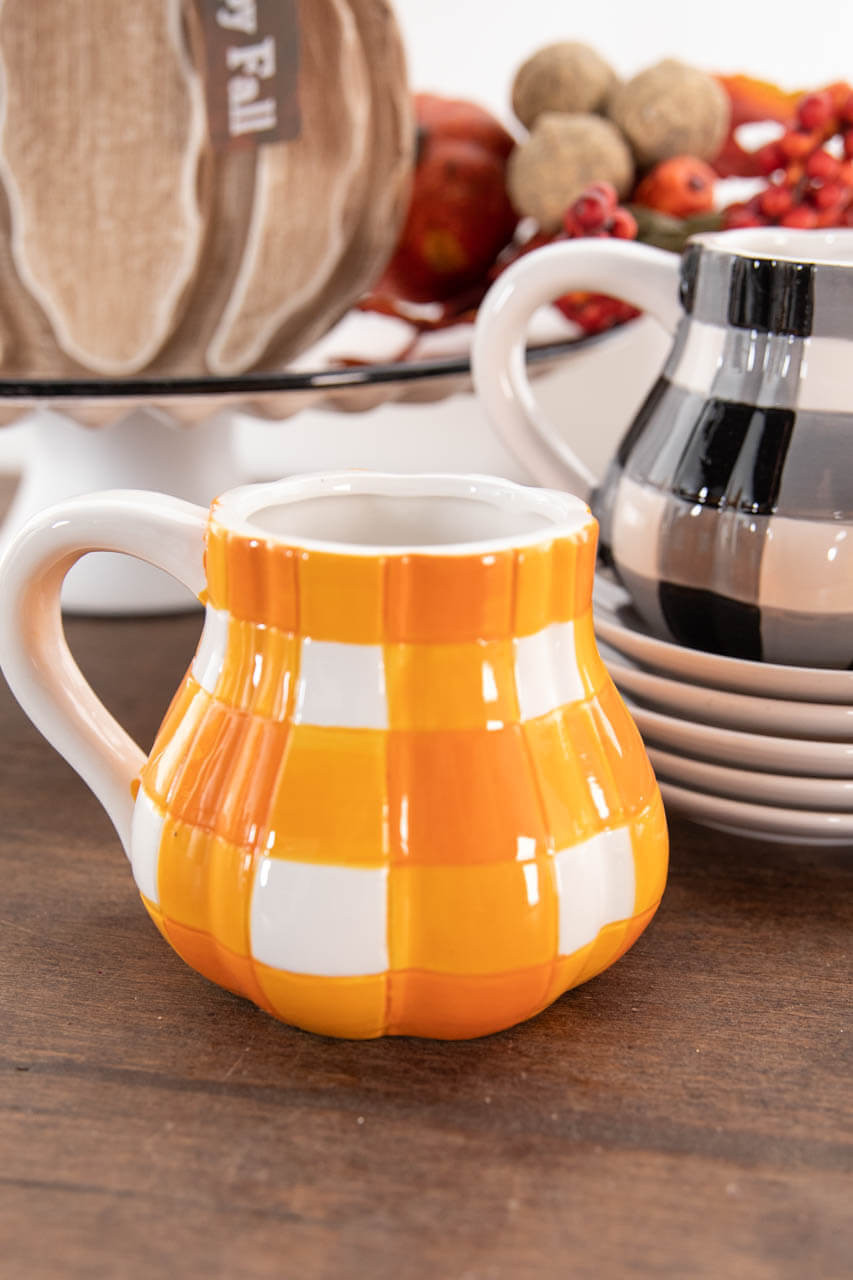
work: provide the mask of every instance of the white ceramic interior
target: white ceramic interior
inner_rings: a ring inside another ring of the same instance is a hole
[[[853,230],[844,228],[820,230],[792,230],[776,227],[760,227],[700,234],[693,237],[693,241],[712,251],[758,258],[830,266],[847,267],[853,265]]]
[[[267,485],[242,487],[223,496],[214,506],[216,522],[234,531],[347,554],[404,554],[414,550],[420,554],[489,553],[517,545],[576,533],[592,520],[586,504],[570,494],[527,487],[493,477],[450,475],[406,475],[390,473],[336,472],[290,478]]]

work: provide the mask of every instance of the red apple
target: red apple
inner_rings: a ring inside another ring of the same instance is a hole
[[[420,93],[415,100],[419,132],[419,148],[409,212],[396,248],[375,293],[385,292],[413,302],[444,301],[483,281],[498,254],[512,238],[518,220],[507,195],[505,180],[506,158],[515,143],[500,123],[476,105]]]

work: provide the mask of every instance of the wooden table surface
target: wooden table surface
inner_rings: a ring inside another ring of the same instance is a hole
[[[168,949],[143,910],[115,834],[92,795],[29,725],[3,686],[0,696],[0,1275],[20,1280],[48,1277],[363,1277],[511,1280],[545,1277],[811,1278],[853,1275],[850,1025],[851,850],[819,850],[736,839],[673,820],[671,877],[661,910],[646,934],[613,969],[564,997],[534,1021],[490,1038],[456,1044],[399,1039],[343,1043],[293,1030],[198,977]],[[137,740],[148,745],[195,646],[200,615],[142,620],[71,620],[68,641],[101,695]]]

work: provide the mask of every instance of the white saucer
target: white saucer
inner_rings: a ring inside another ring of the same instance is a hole
[[[853,742],[853,703],[845,705],[786,700],[780,697],[758,697],[674,679],[648,672],[607,645],[599,642],[599,650],[618,688],[654,709],[673,712],[693,721],[766,734]]]
[[[853,779],[853,742],[830,742],[762,735],[697,723],[639,706],[631,698],[625,698],[626,703],[646,745],[657,745],[716,763],[739,765],[763,771],[812,777]]]
[[[606,570],[597,570],[594,588],[595,623],[597,634],[614,648],[656,670],[671,676],[681,676],[709,686],[769,697],[776,696],[791,700],[810,700],[816,702],[853,703],[853,671],[821,668],[796,667],[749,661],[692,649],[659,639],[649,632],[632,607],[628,594]]]
[[[667,811],[682,814],[701,824],[739,835],[756,836],[778,843],[806,843],[818,846],[853,846],[853,814],[781,808],[758,804],[701,793],[663,780],[659,785]]]
[[[757,803],[811,810],[822,810],[853,814],[853,779],[827,778],[812,778],[729,767],[676,754],[648,745],[648,754],[658,778],[710,794]]]

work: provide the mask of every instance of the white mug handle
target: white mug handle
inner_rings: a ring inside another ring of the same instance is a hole
[[[120,551],[166,570],[198,596],[204,586],[204,545],[208,511],[189,502],[159,494],[132,490],[115,490],[68,500],[36,515],[17,534],[0,561],[0,665],[13,693],[30,720],[82,777],[106,809],[129,857],[133,802],[132,787],[146,756],[100,702],[70,653],[63,630],[59,595],[66,574],[80,557],[90,551]]]
[[[480,307],[474,333],[471,362],[474,387],[489,419],[517,459],[526,466],[541,485],[570,490],[588,501],[599,480],[541,413],[532,391],[526,370],[525,343],[526,329],[535,310],[567,292],[578,290],[614,295],[653,315],[669,333],[674,333],[680,315],[678,255],[630,241],[581,239],[554,243],[526,254],[497,278]]]

